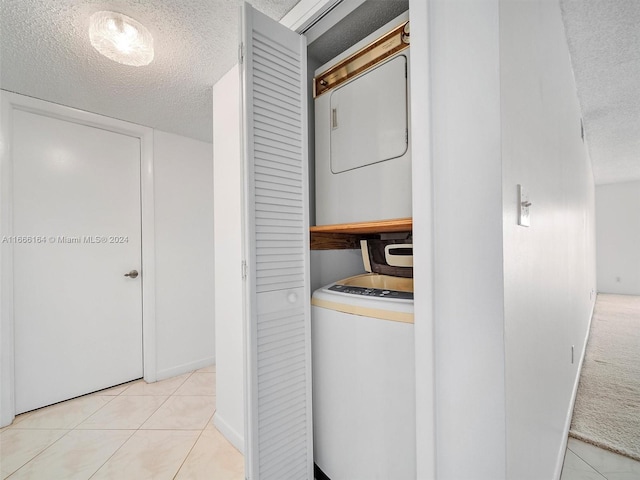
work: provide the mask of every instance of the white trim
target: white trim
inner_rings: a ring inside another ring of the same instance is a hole
[[[153,150],[154,146],[153,129],[136,125],[139,129],[139,135],[141,146],[141,205],[142,235],[142,293],[143,341],[143,375],[146,382],[151,383],[158,380],[157,369],[157,343],[156,320],[156,290],[155,285],[156,279],[155,262],[155,204],[154,181],[154,155]]]
[[[415,371],[416,379],[416,474],[418,479],[432,479],[436,477],[435,374],[434,313],[434,288],[433,191],[431,137],[431,93],[429,21],[430,2],[423,0],[410,0],[409,17],[412,26],[411,49],[410,85],[421,87],[411,89],[411,130],[412,171],[414,270],[414,291],[420,292],[414,300]]]
[[[570,403],[566,416],[563,431],[563,439],[557,456],[556,465],[553,479],[559,480],[561,476],[564,461],[565,453],[567,446],[570,427],[576,400],[580,377],[586,353],[587,344],[590,336],[591,327],[597,297],[593,302],[586,332],[582,347],[582,352],[574,381]]]
[[[9,425],[15,417],[14,374],[14,355],[13,351],[14,341],[13,308],[13,249],[11,244],[2,244],[0,250],[0,427]],[[12,127],[10,106],[4,92],[0,90],[0,231],[1,235],[12,235],[13,230],[12,207],[12,170],[10,137],[12,137]]]
[[[242,449],[244,456],[245,478],[253,478],[253,473],[255,469],[253,460],[255,448],[251,433],[251,427],[257,419],[257,413],[249,399],[256,387],[253,383],[255,363],[250,343],[253,336],[250,331],[255,292],[251,292],[252,273],[248,267],[251,257],[251,242],[250,237],[252,217],[247,209],[251,203],[249,183],[251,179],[248,160],[250,156],[249,145],[253,138],[248,126],[248,120],[252,113],[252,106],[248,101],[247,94],[251,80],[247,70],[247,62],[251,61],[252,53],[245,43],[248,33],[252,28],[251,6],[244,1],[240,14],[240,47],[242,51],[242,61],[239,68],[240,84],[240,147],[242,168],[241,172],[242,192],[241,209],[243,216],[242,223],[242,251],[243,261],[242,265],[243,281],[243,361],[244,383],[244,435]],[[232,437],[225,435],[233,444]]]
[[[215,357],[208,357],[195,361],[187,363],[177,366],[157,371],[156,381],[159,381],[170,378],[187,373],[195,371],[202,368],[210,366],[215,364]]]
[[[143,352],[144,378],[148,383],[157,379],[156,364],[155,279],[155,240],[153,152],[153,129],[135,124],[1,90],[0,95],[0,204],[0,235],[12,235],[12,163],[11,158],[12,110],[17,109],[139,138],[141,147],[141,188],[143,280],[142,284],[143,306]],[[14,387],[13,297],[13,251],[10,244],[3,244],[0,253],[0,264],[2,272],[0,279],[0,374],[0,427],[12,423],[15,414]]]
[[[317,13],[315,17],[308,24],[312,26],[304,26],[304,34],[307,39],[307,43],[310,44],[332,28],[356,9],[366,2],[366,0],[342,0],[334,6],[329,4],[326,9]]]
[[[213,420],[214,425],[221,434],[238,450],[244,455],[245,442],[243,437],[235,430],[230,426],[230,424],[223,419],[217,410],[214,415]]]
[[[309,153],[308,149],[309,141],[308,125],[307,121],[308,115],[308,104],[305,100],[307,84],[307,40],[304,35],[300,35],[300,47],[301,56],[300,69],[302,73],[300,87],[303,97],[301,102],[302,134],[302,174],[303,196],[303,219],[304,231],[303,235],[304,267],[305,276],[303,292],[310,292],[311,279],[310,270],[310,232],[309,163]],[[306,335],[305,339],[306,367],[306,374],[307,426],[307,450],[313,458],[314,444],[313,440],[312,363],[311,316],[311,297],[307,294],[304,304],[305,308],[305,325]],[[308,464],[308,479],[314,478],[314,462],[312,457]]]
[[[299,33],[304,30],[312,23],[335,5],[342,2],[344,0],[300,0],[279,22],[286,27]]]

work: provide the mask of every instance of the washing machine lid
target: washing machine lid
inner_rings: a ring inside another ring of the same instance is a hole
[[[413,279],[374,274],[365,274],[344,279],[319,289],[314,292],[311,303],[314,306],[351,314],[386,320],[408,323],[413,323]]]

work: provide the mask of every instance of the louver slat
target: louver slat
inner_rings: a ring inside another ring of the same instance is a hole
[[[261,121],[261,131],[274,134],[286,139],[286,140],[297,141],[297,135],[293,132],[289,130],[275,126],[270,125]]]
[[[306,100],[304,96],[306,80],[306,46],[301,37],[245,5],[243,31],[246,56],[244,67],[246,146],[246,183],[248,218],[249,311],[248,342],[250,373],[248,475],[255,480],[313,480],[313,466],[310,397],[310,317],[308,277],[308,225],[306,135]]]
[[[265,218],[256,216],[256,224],[258,227],[263,226],[263,227],[274,226],[295,226],[296,220],[290,220],[282,218],[279,219],[275,218]]]
[[[256,164],[256,173],[266,175],[268,179],[269,177],[283,181],[295,182],[299,182],[298,178],[300,173],[299,171],[291,171],[279,164],[262,159]]]
[[[276,429],[276,431],[285,430],[289,428],[294,428],[295,424],[301,420],[299,419],[305,419],[305,414],[303,409],[298,408],[297,410],[290,408],[288,417],[285,421],[281,421],[269,419],[269,421],[261,422],[260,427],[260,431],[264,432],[264,431],[272,429]]]
[[[259,93],[265,95],[269,95],[281,103],[287,104],[299,108],[300,104],[299,100],[289,95],[279,92],[275,89],[271,88],[270,83],[266,82],[257,82],[254,86],[255,90]]]
[[[289,154],[282,151],[283,150],[266,145],[261,145],[260,143],[256,143],[255,148],[256,160],[269,160],[286,165],[299,168],[295,154]]]

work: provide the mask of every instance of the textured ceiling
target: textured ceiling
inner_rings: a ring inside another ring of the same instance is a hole
[[[308,54],[320,65],[324,64],[352,46],[373,32],[409,9],[409,0],[369,0],[354,10],[324,34],[311,43],[308,48]]]
[[[238,0],[0,0],[0,87],[7,90],[206,141],[212,140],[212,85],[237,62],[238,14]],[[143,67],[121,65],[102,56],[93,49],[88,37],[89,16],[99,10],[111,10],[125,14],[144,24],[154,37],[155,57],[150,65]],[[278,20],[296,4],[298,0],[252,0],[253,7]]]
[[[208,141],[212,137],[211,87],[236,61],[238,29],[238,0],[0,0],[0,87],[10,91]],[[561,4],[595,177],[598,184],[640,179],[640,0],[562,0]],[[130,67],[113,62],[97,53],[90,45],[88,37],[88,18],[98,10],[114,10],[128,15],[144,24],[154,36],[156,53],[154,61],[146,67]],[[296,4],[298,0],[252,0],[255,8],[278,20]],[[314,46],[331,58],[339,52],[330,52],[320,37]],[[353,35],[351,28],[344,28],[346,34]]]
[[[561,5],[583,117],[585,133],[593,165],[596,183],[601,184],[640,180],[640,0],[562,0]]]

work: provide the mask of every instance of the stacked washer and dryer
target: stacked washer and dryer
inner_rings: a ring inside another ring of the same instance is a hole
[[[317,478],[335,480],[385,479],[402,480],[415,478],[415,403],[412,246],[410,236],[382,235],[377,239],[361,240],[361,247],[365,274],[340,280],[315,291],[312,298],[312,336],[314,455]],[[318,225],[373,221],[411,217],[411,157],[409,145],[409,33],[407,13],[389,23],[318,70],[314,79],[316,137],[316,220]]]

